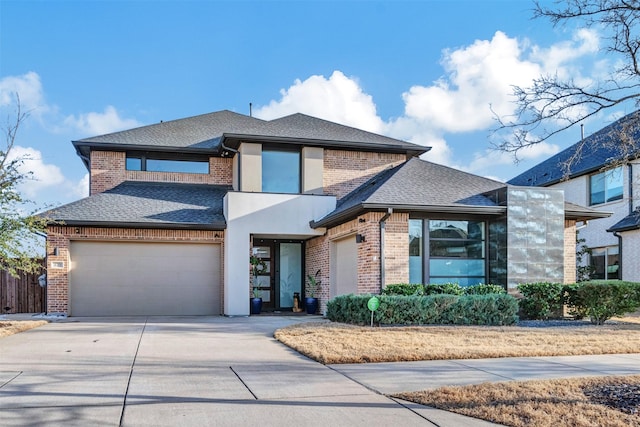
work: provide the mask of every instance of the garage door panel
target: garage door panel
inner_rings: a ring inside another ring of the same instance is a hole
[[[160,315],[220,315],[220,266],[221,254],[220,245],[181,243],[103,242],[72,242],[71,249],[72,268],[70,278],[70,314],[74,316]]]

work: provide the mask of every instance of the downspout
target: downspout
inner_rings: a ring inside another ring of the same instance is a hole
[[[634,164],[630,163],[628,164],[629,174],[628,178],[629,182],[628,186],[629,188],[629,215],[633,214],[634,211],[633,206],[633,196],[634,198],[633,191],[633,165]]]
[[[385,281],[385,256],[384,258],[385,250],[385,232],[386,220],[390,217],[393,212],[393,208],[389,207],[387,213],[381,218],[379,222],[380,232],[380,295],[384,287]]]
[[[622,236],[619,232],[615,231],[613,235],[618,238],[619,243],[618,244],[619,248],[618,279],[622,281],[623,265],[623,245]]]

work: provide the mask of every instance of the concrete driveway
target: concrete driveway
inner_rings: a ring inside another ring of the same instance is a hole
[[[257,316],[248,318],[202,317],[167,317],[98,319],[74,318],[56,322],[0,340],[0,424],[4,426],[90,426],[288,426],[293,425],[316,426],[466,426],[490,425],[480,421],[387,398],[350,379],[329,367],[311,361],[274,340],[272,336],[275,329],[315,318]]]

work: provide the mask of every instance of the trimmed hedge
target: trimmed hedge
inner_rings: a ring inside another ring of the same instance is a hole
[[[566,302],[574,316],[590,317],[591,323],[601,325],[607,320],[615,316],[622,316],[628,313],[634,312],[640,308],[640,283],[620,281],[590,281],[566,286]]]
[[[380,307],[374,313],[374,322],[378,324],[395,325],[452,324],[459,325],[512,325],[517,322],[518,303],[514,297],[506,294],[464,295],[439,294],[422,296],[412,295],[379,295]],[[372,295],[350,295],[337,296],[328,302],[326,317],[332,321],[364,325],[371,323],[371,313],[366,305]]]
[[[473,295],[496,294],[502,294],[507,293],[502,286],[490,284],[481,284],[465,287],[463,287],[456,283],[434,284],[402,284],[394,284],[386,285],[382,292],[383,295],[435,295],[439,294],[460,295]]]
[[[524,317],[532,319],[547,319],[551,317],[562,317],[562,309],[565,304],[569,309],[569,313],[575,319],[589,317],[592,323],[600,325],[612,317],[619,316],[636,311],[640,306],[640,283],[615,280],[607,281],[602,280],[582,282],[576,284],[564,285],[556,283],[538,283],[522,284],[517,287],[523,295],[520,305]]]
[[[535,319],[546,320],[552,317],[554,318],[561,317],[564,303],[564,285],[559,283],[535,283],[521,284],[517,287],[524,297],[520,302],[520,306],[523,316],[528,319]]]

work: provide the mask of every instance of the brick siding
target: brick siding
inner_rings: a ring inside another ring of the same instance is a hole
[[[125,181],[163,182],[223,185],[232,185],[232,158],[209,157],[209,174],[201,174],[166,172],[126,171],[126,152],[92,151],[91,156],[91,164],[90,195],[106,191]]]
[[[565,220],[564,237],[564,284],[576,283],[576,265],[577,261],[576,250],[576,220]]]
[[[52,313],[68,313],[69,295],[69,283],[70,251],[71,241],[82,240],[86,241],[129,242],[141,241],[148,242],[204,242],[224,245],[224,231],[196,230],[133,229],[116,228],[77,227],[59,226],[49,226],[47,232],[47,273],[48,277],[47,294],[47,312]],[[224,259],[221,259],[220,273],[221,294],[220,301],[224,301],[224,284],[223,277]],[[64,269],[52,269],[52,262],[64,262]],[[54,248],[58,248],[58,255],[53,255]],[[221,258],[224,256],[224,250],[221,250]]]
[[[323,180],[324,194],[330,195],[334,195],[339,199],[353,190],[376,174],[388,168],[401,164],[407,160],[405,154],[366,152],[324,149],[324,163]]]
[[[326,312],[326,303],[330,299],[331,277],[330,269],[331,265],[330,257],[331,243],[356,233],[364,236],[365,240],[357,245],[357,273],[358,281],[357,288],[359,294],[380,294],[380,221],[385,214],[382,212],[368,212],[355,219],[329,229],[326,235],[306,241],[306,274],[314,274],[318,270],[322,271],[319,276],[322,282],[318,294],[321,312]],[[408,260],[409,247],[408,226],[409,215],[405,213],[398,214],[394,213],[386,220],[385,241],[385,284],[408,282],[409,271]]]

